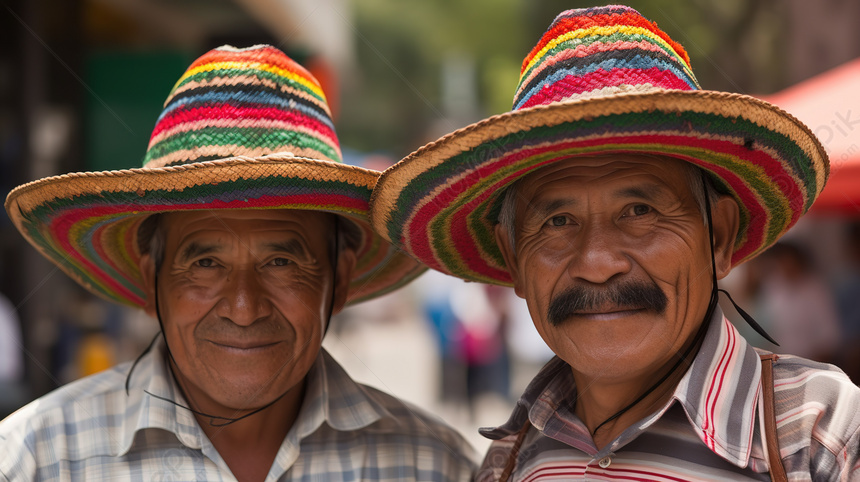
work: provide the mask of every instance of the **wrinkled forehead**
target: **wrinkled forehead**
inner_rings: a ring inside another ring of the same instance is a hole
[[[164,234],[168,244],[179,243],[190,238],[219,240],[241,239],[249,235],[260,237],[298,237],[313,245],[328,246],[328,241],[334,234],[334,215],[327,212],[284,209],[262,209],[258,210],[210,210],[164,213],[158,223]]]
[[[536,170],[518,181],[516,188],[521,199],[526,200],[531,197],[540,195],[550,189],[570,190],[573,195],[577,187],[596,191],[621,189],[625,186],[647,185],[671,190],[681,196],[692,195],[693,191],[691,181],[696,181],[697,169],[687,162],[663,156],[631,154],[613,154],[597,156],[567,158]]]

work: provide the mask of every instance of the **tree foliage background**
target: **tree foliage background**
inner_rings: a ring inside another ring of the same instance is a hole
[[[344,145],[368,151],[383,150],[398,158],[440,135],[487,116],[509,111],[523,58],[557,14],[566,9],[593,6],[594,2],[549,0],[437,0],[431,1],[357,0],[352,4],[359,67],[352,78],[343,79],[343,109],[338,128]],[[856,28],[844,27],[844,36],[832,19],[846,16],[860,22],[860,11],[851,0],[827,0],[825,9],[797,0],[627,0],[626,4],[640,11],[688,49],[694,71],[704,89],[766,95],[860,54],[860,44],[837,53],[830,46],[848,35],[857,38]],[[452,59],[464,59],[475,68],[473,88],[478,108],[466,116],[445,110],[442,84],[444,65]],[[822,42],[817,59],[798,56],[792,42]],[[829,38],[821,39],[823,29],[814,26],[830,22]]]

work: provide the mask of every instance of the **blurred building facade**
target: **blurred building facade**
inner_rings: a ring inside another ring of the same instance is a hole
[[[4,195],[17,185],[47,176],[76,171],[120,169],[140,166],[155,120],[172,85],[194,58],[223,43],[243,47],[261,43],[274,44],[313,70],[331,97],[337,99],[337,79],[348,75],[355,62],[351,36],[347,30],[335,29],[321,36],[324,26],[340,22],[337,15],[349,16],[346,0],[328,0],[312,3],[290,0],[73,0],[11,0],[0,13],[0,31],[6,47],[0,55],[0,187]],[[139,344],[124,341],[149,338],[156,328],[139,320],[140,314],[91,297],[23,241],[5,214],[0,217],[0,292],[8,296],[21,320],[26,381],[34,397],[74,378],[136,356]]]

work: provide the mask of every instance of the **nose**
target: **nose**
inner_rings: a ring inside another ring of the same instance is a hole
[[[630,272],[632,265],[631,259],[626,255],[624,244],[624,235],[608,223],[587,225],[574,236],[572,249],[573,253],[568,268],[569,275],[574,279],[582,280],[596,284],[605,283],[615,276]]]
[[[225,284],[221,302],[218,307],[218,315],[231,320],[235,325],[248,326],[271,315],[272,307],[267,297],[265,289],[259,279],[259,275],[254,268],[248,269],[235,269],[231,271]]]

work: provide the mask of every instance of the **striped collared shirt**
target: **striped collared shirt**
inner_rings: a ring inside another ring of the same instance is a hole
[[[763,441],[763,415],[761,403],[761,363],[757,353],[718,310],[709,326],[699,353],[675,390],[672,398],[659,410],[630,427],[601,450],[596,449],[587,428],[572,411],[576,389],[570,367],[557,357],[548,363],[531,382],[507,423],[495,429],[482,429],[480,433],[494,440],[477,475],[478,481],[497,480],[504,468],[518,432],[528,418],[531,425],[520,448],[517,464],[511,480],[525,481],[554,480],[637,480],[660,481],[725,480],[770,480]],[[860,389],[835,367],[787,355],[774,363],[775,406],[780,453],[790,481],[860,480]]]
[[[120,480],[137,481],[170,480],[231,481],[236,479],[190,412],[143,393],[147,391],[186,405],[166,364],[161,341],[135,368],[128,396],[123,386],[130,366],[126,364],[66,385],[22,408],[0,424],[0,480],[18,481],[31,480]],[[266,481],[316,480],[329,481],[349,480],[468,480],[474,469],[474,451],[455,430],[418,409],[379,391],[356,383],[323,349],[308,375],[306,392],[299,416],[280,447]]]

